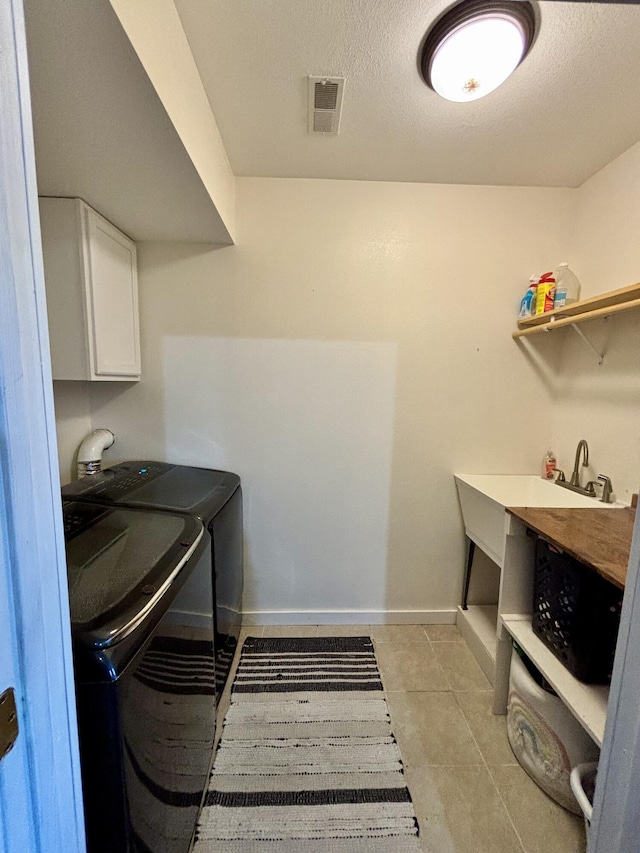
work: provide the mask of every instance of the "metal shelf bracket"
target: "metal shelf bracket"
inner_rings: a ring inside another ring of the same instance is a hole
[[[602,366],[604,361],[604,354],[599,352],[596,348],[587,337],[579,326],[571,323],[571,328],[576,332],[583,341],[589,348],[597,357],[598,361],[597,362],[599,366]]]

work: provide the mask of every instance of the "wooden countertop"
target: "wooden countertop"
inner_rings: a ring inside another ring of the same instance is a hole
[[[631,541],[636,510],[629,508],[596,509],[507,507],[507,512],[519,519],[527,526],[556,544],[564,551],[594,570],[621,589],[625,586]]]

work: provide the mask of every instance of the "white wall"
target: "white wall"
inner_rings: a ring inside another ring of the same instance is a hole
[[[65,484],[76,478],[75,463],[78,447],[83,437],[92,430],[89,394],[88,384],[83,382],[61,381],[53,382],[57,441],[61,484]]]
[[[108,461],[143,456],[238,470],[245,485],[248,570],[246,609],[254,611],[337,611],[393,611],[391,618],[439,618],[430,611],[451,610],[458,600],[463,556],[459,514],[450,471],[536,471],[547,444],[556,450],[561,466],[570,471],[578,438],[589,440],[592,464],[587,476],[608,473],[620,498],[628,500],[640,477],[638,314],[634,312],[581,327],[606,353],[602,367],[572,331],[515,344],[510,337],[516,303],[528,275],[565,258],[581,278],[584,296],[640,281],[640,144],[574,191],[247,179],[239,179],[239,246],[232,248],[163,243],[139,246],[144,376],[136,386],[55,384],[62,480],[69,480],[78,443],[90,428],[109,425],[118,435]]]
[[[575,232],[572,248],[576,259],[585,297],[640,281],[640,158],[640,142],[610,163],[582,185],[578,190]]]
[[[558,190],[265,179],[238,179],[238,246],[225,249],[181,244],[141,244],[139,254],[144,375],[136,387],[91,387],[93,426],[110,426],[119,436],[114,452],[119,458],[148,457],[230,468],[242,475],[246,501],[247,583],[245,609],[278,621],[354,618],[367,622],[386,610],[391,621],[447,618],[458,602],[462,578],[463,537],[452,471],[529,472],[537,469],[550,438],[550,396],[545,374],[558,357],[554,341],[546,340],[527,358],[510,337],[517,305],[529,275],[565,254],[574,210],[574,191]]]
[[[579,338],[568,330],[556,379],[552,421],[553,444],[563,468],[572,468],[577,440],[586,437],[590,448],[590,469],[583,472],[583,477],[595,478],[598,473],[611,476],[617,497],[627,502],[640,485],[640,311],[633,312],[587,323],[580,327],[605,355],[602,366]],[[584,297],[640,282],[640,144],[637,144],[600,171],[579,189],[574,236],[566,259],[581,280]]]

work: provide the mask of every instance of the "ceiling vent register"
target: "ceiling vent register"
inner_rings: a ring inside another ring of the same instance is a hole
[[[345,78],[341,77],[319,77],[309,76],[309,133],[328,135],[337,135],[339,131]]]

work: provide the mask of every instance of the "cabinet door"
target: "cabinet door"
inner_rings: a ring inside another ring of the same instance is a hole
[[[134,379],[140,376],[140,356],[137,281],[137,261],[135,244],[102,217],[85,206],[85,233],[87,253],[85,280],[89,327],[89,343],[91,354],[92,370],[97,378],[112,376],[130,376]]]

